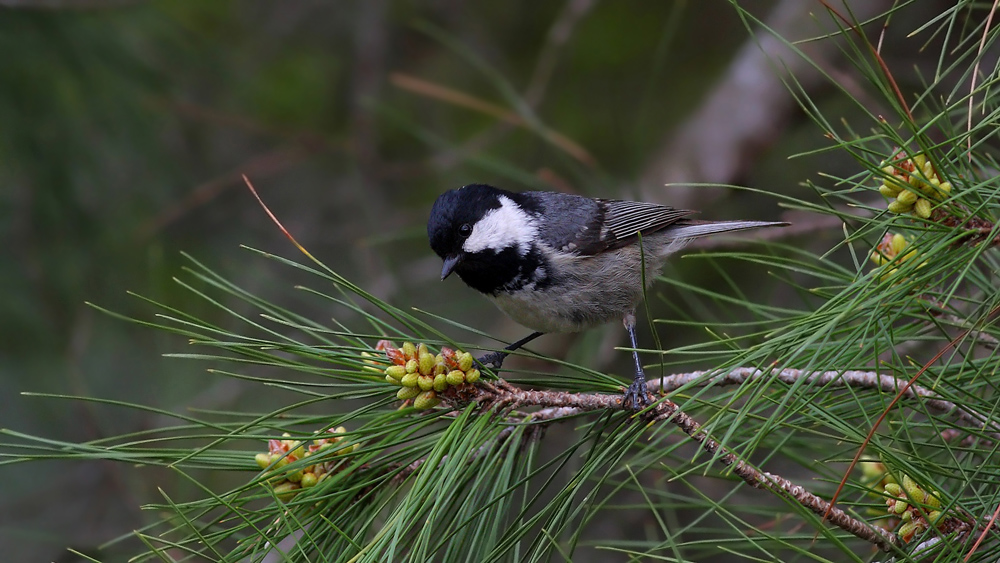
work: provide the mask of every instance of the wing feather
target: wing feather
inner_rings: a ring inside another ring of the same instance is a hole
[[[658,204],[622,200],[594,199],[574,195],[545,192],[527,192],[521,196],[530,194],[531,198],[519,202],[524,207],[543,207],[546,214],[560,219],[542,222],[539,227],[542,239],[554,249],[584,256],[593,255],[629,244],[637,238],[639,233],[649,234],[666,228],[696,212],[676,209]]]
[[[604,225],[602,237],[609,248],[626,244],[630,242],[640,234],[649,234],[673,225],[682,219],[695,213],[695,211],[681,210],[666,206],[652,203],[617,200],[598,200],[605,210]]]

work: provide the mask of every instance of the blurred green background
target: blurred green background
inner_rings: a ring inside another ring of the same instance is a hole
[[[297,254],[241,184],[247,173],[272,210],[313,254],[383,299],[449,316],[507,340],[524,334],[456,280],[438,282],[439,262],[426,245],[424,225],[430,204],[442,190],[473,182],[659,201],[702,210],[704,218],[780,218],[776,200],[721,188],[662,187],[667,181],[733,183],[803,196],[800,181],[842,163],[828,156],[789,161],[787,156],[827,144],[815,127],[801,116],[767,63],[740,60],[759,51],[728,1],[515,1],[497,2],[352,0],[0,1],[0,228],[4,242],[0,257],[0,427],[79,442],[167,424],[170,419],[94,403],[23,396],[22,392],[56,393],[136,402],[179,413],[190,407],[230,410],[277,407],[282,395],[205,374],[203,365],[160,357],[183,349],[185,340],[101,315],[84,302],[148,320],[156,312],[126,290],[223,322],[223,315],[172,281],[184,265],[183,250],[266,299],[325,316],[291,288],[303,277],[238,248],[242,244],[296,258]],[[0,541],[7,561],[75,561],[67,546],[97,555],[96,546],[140,526],[155,515],[138,510],[162,488],[181,499],[190,487],[166,470],[102,463],[57,463],[0,467]],[[616,325],[579,337],[555,337],[537,347],[607,369],[629,358],[612,350],[622,337]],[[765,19],[791,13],[793,29],[814,29],[802,2],[745,2]],[[721,283],[706,265],[679,263],[669,271],[701,284]],[[130,551],[127,541],[97,556],[110,561]],[[749,83],[733,89],[735,71],[750,68]],[[662,302],[682,297],[667,294],[651,305],[663,315],[673,310]],[[725,110],[704,110],[719,95],[730,100]],[[686,335],[660,334],[665,346]],[[763,283],[747,291],[768,297]],[[771,87],[754,89],[757,78]]]

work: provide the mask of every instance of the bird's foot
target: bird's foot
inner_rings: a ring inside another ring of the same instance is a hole
[[[502,365],[509,352],[503,351],[497,351],[482,356],[475,361],[482,369],[487,369],[498,375],[502,367]]]
[[[651,404],[650,396],[645,379],[646,378],[635,378],[626,390],[623,397],[623,407],[628,408],[634,411],[639,411],[645,408]]]

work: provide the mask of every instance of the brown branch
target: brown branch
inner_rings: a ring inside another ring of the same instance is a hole
[[[698,371],[667,376],[649,383],[651,389],[656,388],[667,393],[685,386],[740,385],[763,378],[771,378],[790,385],[801,381],[826,386],[878,389],[887,393],[901,393],[902,398],[920,400],[928,409],[952,416],[980,430],[990,430],[992,439],[1000,441],[1000,424],[990,421],[987,416],[963,408],[950,401],[939,398],[933,391],[915,384],[907,387],[908,381],[870,371],[812,371],[789,368],[767,372],[755,368],[737,367],[723,373],[715,371]]]
[[[793,501],[821,516],[826,515],[826,520],[845,531],[874,545],[883,551],[890,551],[900,544],[895,535],[855,518],[804,488],[778,475],[761,471],[743,460],[708,435],[697,422],[685,413],[671,400],[663,398],[636,416],[649,422],[669,422],[679,427],[690,437],[752,487],[767,490]],[[576,413],[601,410],[624,410],[621,395],[592,394],[551,391],[528,390],[515,387],[502,380],[498,380],[492,385],[477,386],[472,393],[473,399],[488,408],[493,408],[499,411],[525,406],[539,406],[548,408],[565,409],[562,413]],[[466,390],[462,399],[468,398],[470,391]]]
[[[1000,246],[1000,234],[996,234],[996,226],[990,221],[971,215],[964,218],[956,216],[944,209],[938,208],[933,211],[930,220],[951,228],[963,230],[963,235],[953,244],[957,246],[961,245],[974,246],[985,242],[992,246]]]
[[[512,446],[509,441],[519,425],[531,423],[533,432],[527,435],[527,440],[537,440],[547,426],[587,412],[624,410],[621,395],[579,393],[522,389],[501,380],[452,388],[442,395],[451,404],[479,403],[485,408],[501,412],[505,422],[511,423],[492,440],[482,445],[466,462],[470,462],[492,452]],[[668,422],[675,425],[753,488],[769,491],[808,509],[841,529],[888,552],[901,543],[896,535],[853,517],[807,489],[779,475],[759,470],[716,441],[694,420],[669,399],[664,398],[636,416],[649,423]],[[927,408],[994,431],[994,435],[1000,440],[1000,425],[990,422],[986,417],[939,398],[930,390],[901,379],[868,371],[812,371],[789,369],[766,372],[755,368],[739,367],[724,373],[700,371],[670,375],[650,382],[650,388],[669,393],[686,386],[741,385],[766,377],[789,384],[804,382],[817,385],[875,389],[898,394],[896,398],[920,399]],[[972,532],[975,526],[970,520],[952,517],[938,525],[942,531],[957,532],[964,536]],[[396,465],[391,468],[393,482],[399,482],[420,469],[426,460],[421,458],[406,466]],[[535,412],[527,413],[513,411],[522,407],[543,407]],[[994,527],[991,520],[983,529],[988,531]],[[440,463],[448,461],[447,456]]]

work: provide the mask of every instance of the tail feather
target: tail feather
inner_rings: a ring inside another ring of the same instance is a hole
[[[783,222],[757,221],[688,221],[670,228],[669,232],[677,239],[692,239],[717,234],[769,227],[787,226],[791,223]]]

